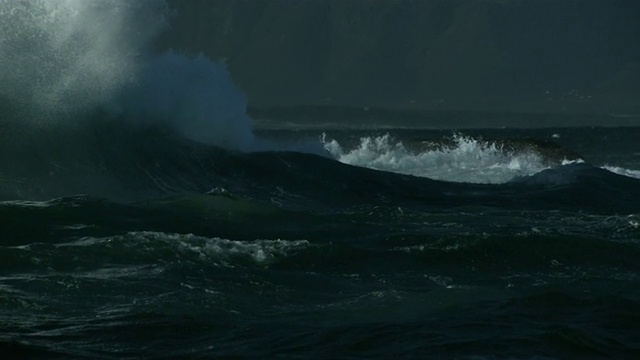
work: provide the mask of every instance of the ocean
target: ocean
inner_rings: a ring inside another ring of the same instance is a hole
[[[0,2],[0,29],[13,31],[0,45],[0,63],[12,65],[12,72],[1,68],[0,115],[0,355],[6,359],[275,358],[627,359],[640,358],[640,127],[568,127],[469,129],[430,129],[426,126],[341,126],[328,117],[307,126],[296,125],[296,119],[251,119],[246,113],[246,101],[224,64],[175,52],[159,54],[144,50],[157,24],[152,15],[165,12],[162,1],[22,1]],[[125,40],[117,29],[145,14],[144,30]]]

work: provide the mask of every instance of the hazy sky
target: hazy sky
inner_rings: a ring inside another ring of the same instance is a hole
[[[527,112],[640,114],[640,1],[629,0],[567,1],[545,0],[403,0],[318,0],[296,1],[287,0],[185,1],[174,0],[170,3],[178,10],[171,29],[163,37],[159,46],[204,53],[213,59],[225,58],[234,80],[247,95],[250,106],[337,105],[413,109],[514,111]]]

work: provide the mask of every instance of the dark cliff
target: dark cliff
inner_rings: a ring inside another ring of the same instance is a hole
[[[196,53],[201,52],[213,59],[224,59],[228,64],[233,77],[246,94],[252,106],[339,105],[397,108],[549,112],[640,113],[640,2],[631,0],[571,1],[539,0],[190,0],[172,0],[169,5],[175,10],[171,28],[160,39],[159,47]]]

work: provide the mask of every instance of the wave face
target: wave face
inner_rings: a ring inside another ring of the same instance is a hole
[[[323,358],[363,357],[522,358],[637,358],[640,311],[640,189],[638,148],[639,128],[524,130],[520,129],[470,130],[464,135],[439,130],[389,129],[388,136],[371,130],[254,130],[245,112],[246,101],[224,65],[178,53],[154,54],[147,41],[164,26],[162,1],[0,1],[0,26],[13,34],[0,44],[1,75],[16,91],[3,90],[0,117],[0,351],[16,358],[137,358],[300,357]]]

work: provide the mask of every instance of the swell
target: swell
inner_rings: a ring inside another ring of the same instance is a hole
[[[278,151],[251,153],[230,151],[188,140],[167,127],[108,120],[95,120],[72,126],[48,126],[35,133],[29,128],[11,127],[5,134],[9,134],[1,144],[0,200],[44,200],[81,194],[124,202],[132,202],[193,194],[234,197],[290,210],[327,211],[361,205],[408,206],[418,208],[480,206],[533,209],[538,208],[592,209],[597,212],[637,212],[640,205],[640,181],[585,164],[572,164],[549,169],[502,184],[493,185],[446,182],[346,165],[327,157],[303,153]]]
[[[394,244],[366,246],[345,241],[349,234],[334,233],[330,241],[257,240],[247,241],[147,231],[100,237],[81,237],[54,245],[38,243],[4,249],[0,257],[5,265],[2,275],[12,277],[0,290],[5,305],[3,338],[5,348],[44,357],[60,353],[88,357],[157,356],[164,352],[186,357],[195,348],[199,355],[263,354],[267,352],[324,354],[421,352],[428,353],[518,354],[521,343],[530,345],[521,351],[530,354],[532,347],[551,356],[604,355],[627,358],[637,351],[633,337],[616,329],[636,329],[638,315],[636,262],[639,250],[637,244],[608,242],[604,233],[600,239],[549,235],[507,236],[454,236],[419,246],[398,247]],[[395,341],[410,345],[396,348]],[[259,304],[249,299],[259,294]],[[157,342],[159,336],[173,341]]]
[[[103,120],[64,126],[51,126],[35,129],[29,126],[13,126],[9,133],[13,136],[3,143],[3,190],[10,199],[46,200],[51,198],[83,194],[125,201],[130,201],[181,192],[194,191],[206,191],[207,185],[215,181],[215,165],[207,162],[216,157],[221,163],[228,154],[216,148],[194,143],[181,137],[166,127],[129,124],[123,122]]]
[[[509,239],[525,238],[512,244],[521,244],[529,238],[544,237],[599,239],[608,242],[636,242],[640,229],[637,209],[607,208],[598,202],[585,214],[584,203],[576,207],[546,202],[537,205],[530,200],[520,198],[500,200],[498,195],[445,200],[440,197],[440,204],[427,203],[415,200],[390,202],[365,201],[336,204],[315,205],[309,208],[241,196],[226,194],[191,194],[127,204],[117,203],[91,197],[71,197],[42,202],[8,201],[0,203],[0,214],[4,220],[0,241],[3,246],[22,246],[33,242],[55,244],[78,238],[100,238],[136,232],[154,231],[170,234],[191,234],[207,237],[219,237],[243,241],[259,239],[309,240],[315,242],[325,242],[329,239],[354,245],[370,247],[374,249],[392,247],[402,251],[414,251],[461,248],[471,244],[472,234],[497,237],[508,243]]]

